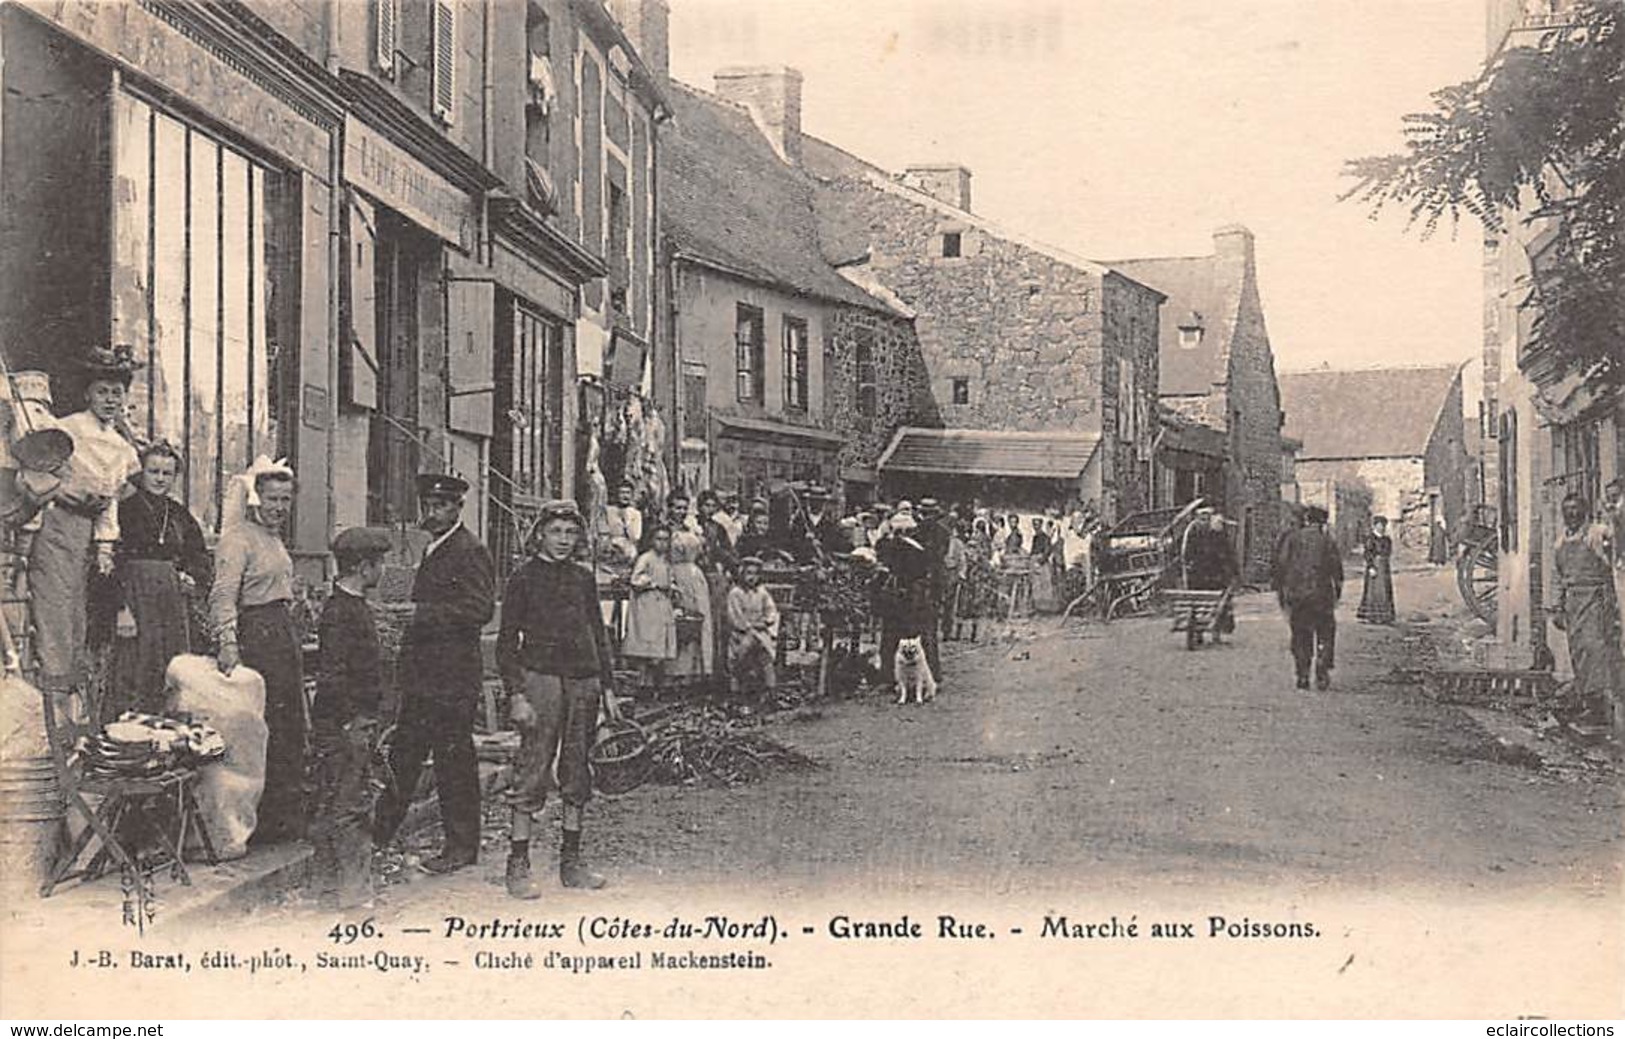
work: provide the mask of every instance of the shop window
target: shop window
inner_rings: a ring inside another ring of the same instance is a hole
[[[856,381],[856,392],[859,415],[868,418],[874,418],[877,410],[877,398],[876,367],[874,357],[874,333],[868,329],[860,329],[856,332],[855,355]]]
[[[224,482],[259,455],[286,451],[279,441],[278,284],[283,282],[277,245],[287,223],[285,187],[277,173],[238,150],[127,93],[119,93],[114,104],[114,180],[126,188],[115,195],[115,255],[135,282],[148,288],[140,302],[120,301],[114,309],[118,340],[134,345],[147,362],[132,384],[132,421],[147,438],[165,438],[185,450],[186,463],[183,496],[207,527],[217,526]],[[298,284],[290,270],[285,283]]]
[[[559,322],[516,301],[498,336],[498,370],[496,374],[498,434],[492,448],[492,467],[499,476],[492,481],[501,501],[519,515],[529,515],[546,499],[567,493],[562,483],[564,432],[563,329]],[[523,547],[517,540],[521,533],[505,512],[492,523],[495,557],[506,565],[522,554]]]
[[[951,400],[954,405],[968,405],[970,401],[969,378],[959,377],[951,379]]]
[[[764,322],[762,309],[739,303],[736,313],[736,397],[739,402],[764,402]]]
[[[787,410],[805,412],[808,407],[808,328],[805,320],[786,316],[783,322],[783,357],[784,405]]]

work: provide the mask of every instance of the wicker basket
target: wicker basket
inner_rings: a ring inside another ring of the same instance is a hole
[[[597,739],[589,752],[594,788],[600,793],[611,796],[628,793],[644,783],[648,775],[649,755],[649,739],[640,725],[628,719],[611,719],[599,727]]]

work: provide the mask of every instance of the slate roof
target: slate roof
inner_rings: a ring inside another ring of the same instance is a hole
[[[744,278],[794,292],[883,311],[887,305],[844,279],[825,261],[812,204],[812,186],[803,173],[780,160],[745,109],[673,80],[669,96],[674,121],[662,133],[660,155],[662,226],[683,254],[734,272]]]
[[[928,429],[902,426],[878,462],[877,470],[962,475],[1074,479],[1089,465],[1101,436],[1066,432],[1017,432],[962,429]]]
[[[1109,260],[1109,266],[1169,297],[1161,308],[1159,322],[1159,394],[1166,396],[1205,395],[1212,392],[1214,384],[1227,380],[1225,344],[1233,329],[1240,304],[1241,284],[1226,285],[1220,276],[1218,256]],[[1190,322],[1193,312],[1200,317],[1205,330],[1197,347],[1182,347],[1179,340],[1179,326]]]
[[[1278,379],[1286,422],[1283,435],[1303,442],[1298,461],[1333,459],[1400,458],[1422,457],[1459,371],[1457,365],[1339,371],[1282,372]]]

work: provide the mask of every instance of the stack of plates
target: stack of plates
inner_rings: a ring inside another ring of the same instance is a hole
[[[158,716],[128,712],[83,743],[87,775],[101,778],[148,777],[162,773],[179,762],[196,763],[223,757],[226,748],[223,736],[211,727]]]

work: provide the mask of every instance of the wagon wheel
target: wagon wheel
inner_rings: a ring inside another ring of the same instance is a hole
[[[1475,615],[1490,625],[1495,625],[1497,615],[1498,559],[1496,532],[1492,529],[1476,533],[1471,539],[1464,542],[1457,560],[1457,585],[1464,602]]]

